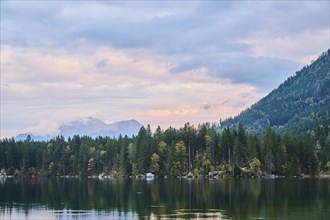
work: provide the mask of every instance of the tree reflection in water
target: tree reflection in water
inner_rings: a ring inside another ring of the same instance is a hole
[[[165,218],[182,219],[249,219],[253,218],[274,219],[327,219],[330,214],[329,189],[330,179],[249,179],[237,180],[233,179],[217,180],[156,179],[152,181],[125,179],[110,180],[67,178],[59,178],[49,179],[45,178],[31,179],[16,179],[8,178],[0,181],[0,219],[8,218],[17,219],[35,219],[39,217],[51,219],[71,219],[75,218],[96,219],[161,219]]]

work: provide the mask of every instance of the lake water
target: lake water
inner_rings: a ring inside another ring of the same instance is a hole
[[[155,179],[151,181],[126,179],[113,180],[107,179],[102,180],[96,179],[57,178],[19,179],[7,178],[0,180],[0,219],[291,219],[329,219],[330,213],[330,179],[280,179],[206,180]]]

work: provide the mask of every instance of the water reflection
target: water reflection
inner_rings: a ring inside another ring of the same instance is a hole
[[[82,219],[98,219],[102,220],[109,219],[126,219],[130,220],[139,219],[137,213],[130,212],[106,211],[84,210],[64,210],[58,211],[48,210],[44,208],[41,209],[37,208],[32,208],[28,213],[17,210],[13,210],[9,213],[4,210],[1,210],[0,219],[28,219],[39,220],[37,219],[44,220],[53,220]]]
[[[159,179],[152,181],[124,179],[115,180],[81,179],[65,178],[46,179],[8,179],[0,181],[0,219],[57,219],[172,219],[328,219],[330,203],[329,197],[330,183],[329,179],[286,179],[264,180],[255,179],[245,180],[193,180]]]
[[[155,216],[155,219],[159,218],[173,219],[216,219],[220,220],[223,219],[228,219],[223,213],[227,212],[225,211],[220,211],[216,209],[208,209],[204,210],[196,209],[177,209],[179,210],[174,210],[173,214],[169,214],[157,216]]]

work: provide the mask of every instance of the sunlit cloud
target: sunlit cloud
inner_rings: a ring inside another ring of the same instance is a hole
[[[186,116],[188,115],[192,117],[199,112],[199,109],[188,106],[185,106],[174,109],[152,109],[147,111],[147,114],[153,117],[161,118],[165,117],[178,116]]]
[[[143,56],[132,55],[131,51],[126,53],[109,47],[92,48],[85,56],[78,53],[70,53],[61,49],[47,52],[33,51],[29,49],[17,49],[10,47],[4,47],[5,56],[1,62],[5,63],[11,60],[16,60],[10,65],[6,65],[6,71],[3,75],[3,91],[5,95],[2,101],[5,114],[4,124],[12,124],[9,120],[17,115],[24,115],[27,121],[33,121],[34,125],[20,130],[23,132],[32,131],[36,133],[51,134],[56,133],[57,129],[60,124],[78,117],[86,117],[92,115],[107,121],[123,120],[129,118],[135,118],[145,124],[173,126],[179,126],[188,121],[199,123],[210,121],[218,122],[220,118],[236,113],[246,105],[237,108],[236,102],[243,102],[242,92],[255,96],[247,104],[262,97],[263,93],[258,93],[252,86],[246,85],[232,84],[227,80],[212,77],[208,73],[206,68],[201,68],[180,73],[172,74],[170,64],[175,62],[169,58],[143,54]],[[212,110],[207,112],[199,108],[204,103],[215,103]],[[106,65],[94,65],[107,60]],[[223,101],[227,101],[226,106],[219,107]]]

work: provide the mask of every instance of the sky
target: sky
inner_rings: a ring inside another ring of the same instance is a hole
[[[60,124],[86,117],[94,117],[108,123],[124,120],[135,119],[144,125],[150,124],[153,129],[159,125],[163,129],[182,126],[187,122],[196,125],[206,122],[218,122],[239,113],[280,85],[288,77],[294,75],[296,71],[309,64],[330,47],[330,6],[328,1],[220,1],[1,1],[1,58],[1,118],[0,137],[9,137],[26,132],[41,135],[55,135]]]

